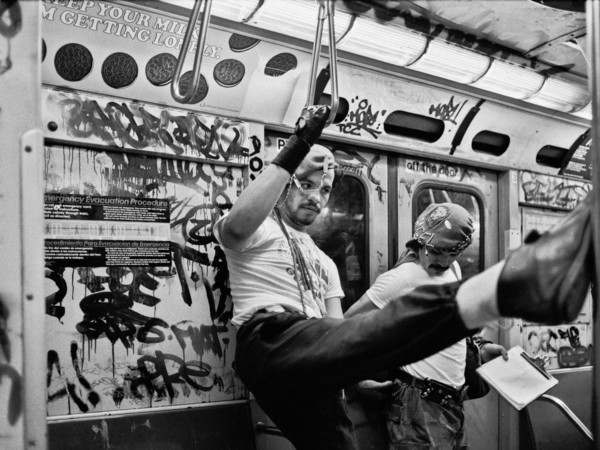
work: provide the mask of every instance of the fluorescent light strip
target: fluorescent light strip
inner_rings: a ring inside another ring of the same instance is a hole
[[[349,33],[338,45],[338,49],[346,51],[391,64],[401,66],[406,66],[417,59],[424,52],[427,45],[427,39],[424,35],[391,25],[386,26],[373,21],[358,17]]]
[[[584,118],[585,119],[592,120],[592,104],[591,102],[581,109],[577,111],[572,112],[573,115]]]
[[[248,23],[250,25],[257,26],[264,29],[312,42],[314,41],[317,27],[319,6],[316,2],[308,1],[296,2],[292,2],[280,0],[267,0],[265,3]],[[334,15],[334,21],[336,34],[336,38],[338,39],[346,32],[352,17],[346,13],[336,11]],[[328,21],[326,17],[324,23],[322,44],[327,46],[328,26]]]
[[[565,112],[591,120],[590,94],[588,88],[553,77],[547,77],[528,68],[505,61],[492,58],[491,66],[489,56],[449,43],[441,39],[433,39],[428,44],[428,38],[423,34],[407,29],[392,22],[384,24],[359,15],[350,31],[338,44],[338,49],[376,60],[468,85],[512,98],[524,100],[533,104]],[[249,21],[249,25],[312,42],[315,37],[318,12],[318,2],[309,0],[266,0]],[[260,0],[215,0],[212,5],[211,14],[236,22],[246,20],[255,10]],[[336,35],[338,39],[347,31],[352,15],[342,11],[335,11]],[[160,0],[192,10],[195,0]],[[327,20],[324,20],[323,44],[327,46]]]
[[[255,9],[259,2],[259,0],[217,0],[212,2],[211,14],[220,17],[237,22],[241,22],[249,16]],[[176,0],[169,0],[174,3],[180,3]],[[193,0],[190,2],[193,7]]]
[[[502,60],[494,59],[488,71],[478,80],[470,84],[472,86],[517,99],[526,99],[530,97],[540,90],[544,84],[545,77],[535,71]]]
[[[530,103],[564,112],[572,112],[584,108],[590,101],[590,95],[586,86],[576,84],[557,78],[548,78],[542,89],[526,101]]]
[[[409,65],[409,69],[437,76],[460,83],[468,84],[480,78],[488,69],[491,63],[491,58],[483,54],[462,48],[456,45],[435,39],[430,42],[425,54],[413,64]]]
[[[217,0],[212,2],[211,11],[211,16],[213,15],[233,21],[237,22],[241,22],[254,11],[260,0]],[[200,0],[160,0],[161,2],[171,4],[191,10],[193,9],[195,1],[202,1]]]

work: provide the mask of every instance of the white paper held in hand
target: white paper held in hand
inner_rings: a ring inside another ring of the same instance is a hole
[[[484,364],[477,369],[478,374],[511,405],[519,411],[554,386],[558,384],[558,380],[534,363],[531,357],[518,345],[508,350],[508,360],[498,357]]]

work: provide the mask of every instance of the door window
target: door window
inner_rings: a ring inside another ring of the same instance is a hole
[[[334,262],[338,268],[345,297],[341,303],[344,311],[350,307],[366,290],[368,286],[367,217],[367,203],[365,186],[359,178],[351,175],[346,174],[339,179],[335,181],[328,204],[307,231],[316,243]]]

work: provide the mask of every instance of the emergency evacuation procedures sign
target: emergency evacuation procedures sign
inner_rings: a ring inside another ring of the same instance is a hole
[[[84,195],[56,194],[46,194],[44,207],[45,221],[45,261],[67,267],[138,266],[171,266],[169,213],[170,209],[169,201],[165,199],[116,197]]]

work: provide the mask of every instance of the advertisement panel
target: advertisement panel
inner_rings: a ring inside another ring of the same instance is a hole
[[[165,12],[158,14],[154,11],[131,2],[45,0],[41,5],[44,32],[43,77],[44,83],[54,86],[67,86],[73,89],[134,99],[169,106],[182,106],[171,97],[170,85],[186,31],[188,18]],[[287,49],[275,44],[211,27],[207,34],[202,61],[200,88],[189,104],[183,105],[191,110],[210,114],[234,117],[255,117],[260,109],[255,108],[255,103],[268,105],[267,114],[277,114],[280,121],[301,73],[298,67],[310,67],[310,53]],[[199,24],[194,29],[190,47],[184,62],[180,84],[180,94],[186,94],[189,88],[199,29]]]

